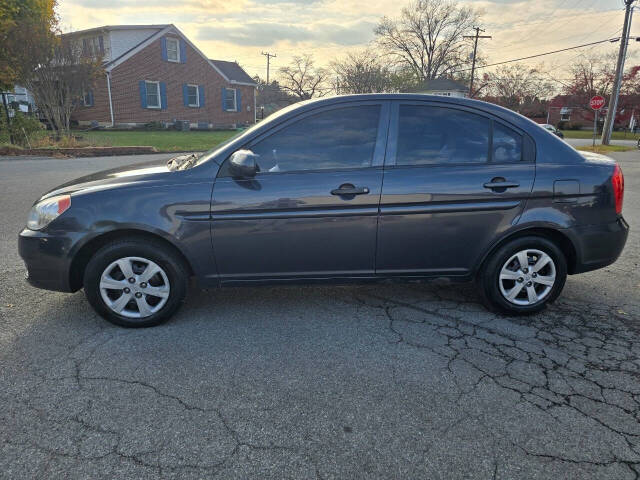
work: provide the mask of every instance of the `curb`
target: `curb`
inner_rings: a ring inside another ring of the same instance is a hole
[[[121,147],[89,147],[67,148],[51,148],[21,149],[9,147],[4,147],[0,148],[0,156],[40,156],[53,157],[57,156],[66,157],[91,157],[146,154],[159,153],[154,146],[123,146]]]

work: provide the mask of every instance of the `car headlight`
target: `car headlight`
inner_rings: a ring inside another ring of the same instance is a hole
[[[43,228],[68,209],[71,205],[71,199],[70,195],[59,195],[48,198],[37,203],[33,206],[28,216],[27,227],[32,230],[39,230]]]

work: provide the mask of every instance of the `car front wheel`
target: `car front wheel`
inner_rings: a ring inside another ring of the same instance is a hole
[[[117,325],[127,327],[148,327],[157,325],[165,321],[179,308],[185,297],[186,293],[188,274],[183,261],[173,251],[162,244],[151,241],[128,240],[114,242],[103,247],[92,257],[87,266],[84,277],[84,290],[89,301],[96,311],[107,320]]]
[[[532,236],[519,238],[507,243],[493,253],[486,263],[480,275],[481,294],[484,302],[491,310],[509,314],[530,314],[540,311],[557,298],[564,286],[567,274],[566,258],[560,249],[551,241],[545,238]]]

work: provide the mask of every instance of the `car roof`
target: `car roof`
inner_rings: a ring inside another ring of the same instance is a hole
[[[300,113],[305,110],[315,109],[319,107],[345,103],[365,101],[427,101],[433,103],[440,103],[444,107],[450,105],[460,106],[481,111],[498,117],[523,129],[529,129],[532,125],[539,125],[528,118],[513,111],[495,104],[490,103],[479,100],[461,97],[452,97],[436,95],[408,93],[377,93],[375,94],[366,94],[338,95],[316,99],[306,100],[287,107],[287,113],[291,112]]]

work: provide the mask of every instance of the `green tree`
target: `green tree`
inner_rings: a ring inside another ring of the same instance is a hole
[[[14,84],[23,82],[43,60],[49,56],[57,41],[58,25],[58,20],[55,12],[56,0],[0,0],[0,65],[0,88],[5,89],[12,88]]]

